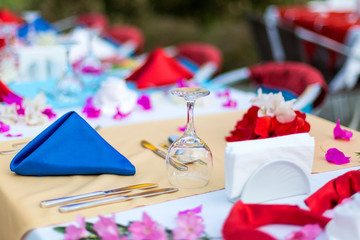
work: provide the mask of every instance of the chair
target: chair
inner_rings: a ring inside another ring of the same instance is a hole
[[[282,92],[285,99],[288,100],[295,98],[297,99],[294,105],[294,109],[301,110],[305,112],[310,112],[314,109],[318,108],[323,102],[327,93],[327,86],[320,72],[308,64],[295,62],[285,62],[281,63],[277,62],[269,62],[239,69],[226,73],[220,75],[212,79],[212,82],[216,84],[230,84],[247,79],[250,79],[254,85],[263,89],[263,92]]]
[[[281,44],[284,52],[285,61],[290,61],[305,62],[304,50],[303,47],[301,39],[297,36],[294,30],[287,26],[282,24],[278,23],[276,28],[278,32],[280,39]]]
[[[126,45],[132,46],[133,49],[136,54],[140,54],[143,49],[144,45],[144,38],[143,34],[141,30],[135,26],[129,25],[116,25],[109,27],[106,31],[106,35],[107,35],[116,42],[122,45],[128,44]]]
[[[270,42],[268,35],[266,26],[262,17],[257,14],[253,13],[249,14],[247,14],[247,21],[249,24],[250,30],[255,41],[261,61],[264,62],[269,61],[273,61],[274,59]]]
[[[186,42],[175,46],[171,46],[164,49],[168,54],[170,56],[177,59],[179,62],[189,70],[194,73],[193,80],[200,82],[202,82],[210,80],[212,76],[220,72],[222,64],[223,57],[221,51],[215,46],[211,44],[202,42]]]

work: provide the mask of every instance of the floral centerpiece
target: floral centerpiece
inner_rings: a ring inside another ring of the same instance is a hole
[[[267,94],[263,94],[261,88],[258,91],[258,96],[252,99],[252,107],[248,109],[243,118],[236,123],[235,129],[231,131],[229,136],[226,137],[226,141],[230,142],[254,139],[259,139],[280,136],[298,133],[310,132],[310,125],[306,120],[306,114],[293,110],[293,104],[295,100],[285,101],[281,92],[274,94],[273,93]]]

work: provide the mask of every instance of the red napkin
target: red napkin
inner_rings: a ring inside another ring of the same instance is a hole
[[[138,69],[129,76],[126,80],[135,81],[139,89],[161,86],[175,83],[179,80],[184,79],[190,79],[193,75],[192,73],[182,66],[175,60],[167,55],[167,53],[162,48],[158,48],[149,54],[149,55],[145,63]]]
[[[1,8],[0,13],[0,22],[5,23],[11,23],[20,24],[24,23],[24,20],[20,17],[10,11],[9,9],[5,8]]]
[[[344,199],[350,197],[355,193],[360,191],[360,171],[350,171],[336,178],[331,180],[322,187],[317,191],[305,200],[306,205],[309,207],[312,212],[319,214],[323,214],[326,210],[334,208],[337,205]]]
[[[250,77],[256,84],[273,89],[274,88],[281,90],[284,89],[290,91],[298,96],[303,93],[308,86],[312,84],[319,84],[322,88],[322,92],[314,103],[314,107],[322,103],[326,94],[327,90],[327,85],[321,74],[318,70],[311,66],[307,64],[294,62],[286,62],[282,63],[276,62],[267,62],[269,63],[253,65],[250,69]]]
[[[330,219],[309,211],[304,210],[294,205],[278,205],[256,204],[245,204],[241,201],[238,201],[232,208],[224,224],[222,231],[224,239],[229,240],[249,239],[254,240],[277,240],[273,237],[266,233],[256,229],[261,226],[272,224],[285,224],[298,225],[302,226],[308,224],[318,224],[322,227],[326,226]]]

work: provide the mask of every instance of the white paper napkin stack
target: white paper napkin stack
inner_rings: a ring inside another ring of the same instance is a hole
[[[311,171],[314,157],[315,141],[308,133],[302,133],[284,136],[264,139],[233,142],[227,143],[225,151],[225,185],[227,197],[231,202],[240,199],[245,186],[250,177],[256,181],[259,177],[258,185],[262,182],[271,188],[267,189],[267,194],[271,195],[271,189],[278,192],[273,196],[282,197],[286,197],[293,193],[287,193],[285,189],[293,189],[297,186],[285,186],[287,179],[289,183],[293,182],[293,184],[301,183],[302,180],[291,181],[295,178],[303,176],[307,182]],[[272,164],[271,168],[268,167],[265,171],[259,172],[259,169],[267,167],[271,162],[283,163],[281,164]],[[268,198],[263,196],[258,202]],[[288,169],[284,173],[284,167]],[[284,186],[282,190],[277,188]],[[257,189],[251,189],[251,191],[257,191]],[[258,196],[262,196],[260,192]],[[258,172],[258,177],[255,173]],[[272,198],[268,196],[269,200]],[[283,164],[284,162],[289,164]],[[290,167],[295,166],[296,168]]]

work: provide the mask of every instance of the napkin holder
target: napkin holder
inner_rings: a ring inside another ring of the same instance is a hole
[[[228,143],[225,152],[225,186],[227,197],[232,203],[241,200],[246,203],[259,203],[287,197],[310,193],[310,188],[309,177],[311,173],[315,145],[314,138],[306,134],[298,134],[266,139],[245,141],[233,143]]]
[[[302,194],[306,194],[310,192],[310,184],[309,179],[303,169],[293,162],[285,160],[277,160],[263,164],[254,171],[246,182],[240,196],[241,200],[245,203],[258,203]]]

